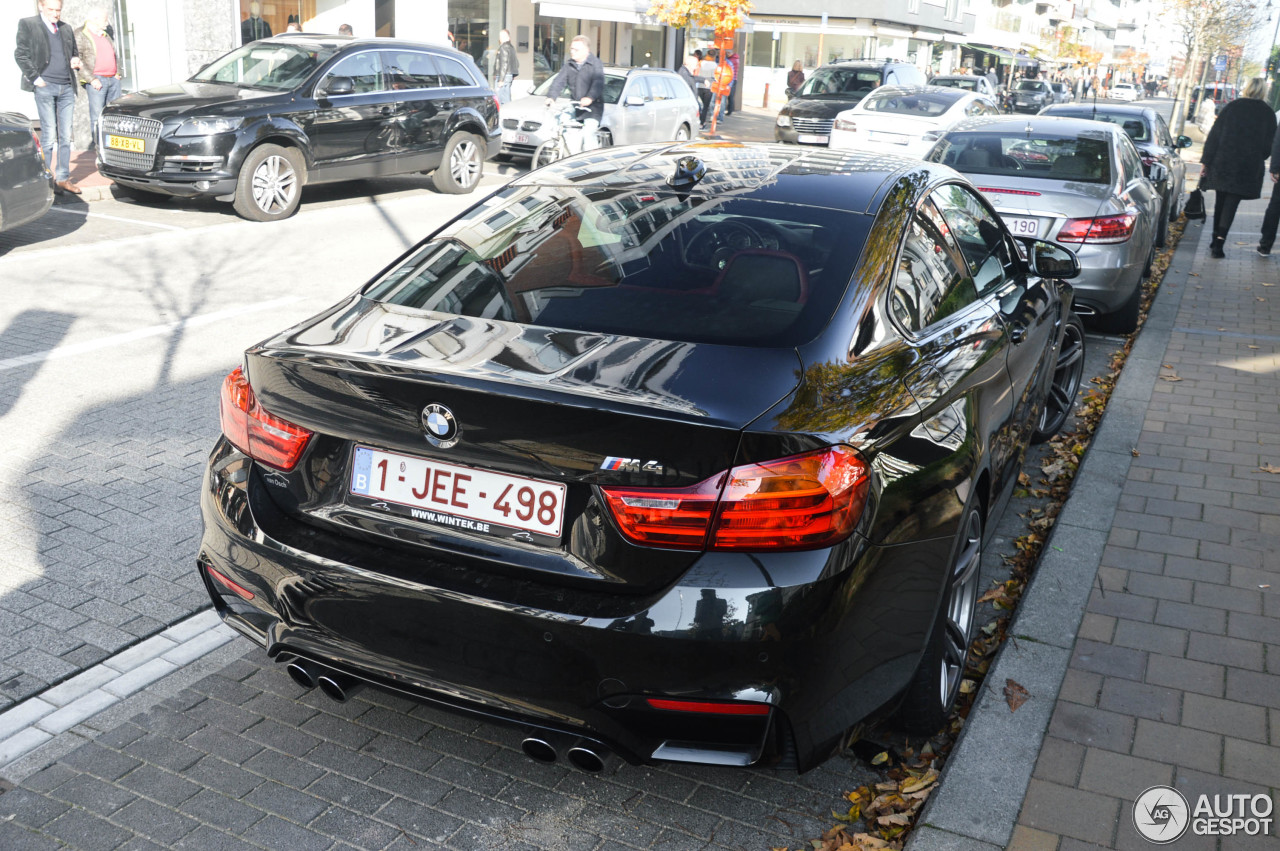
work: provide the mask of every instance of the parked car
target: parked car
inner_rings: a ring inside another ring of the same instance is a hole
[[[1045,106],[1053,102],[1053,94],[1047,82],[1040,80],[1028,80],[1024,79],[1015,83],[1011,91],[1012,99],[1011,105],[1014,112],[1037,112]]]
[[[966,174],[986,196],[1015,235],[1032,236],[1066,245],[1076,250],[1082,271],[1074,282],[1076,311],[1097,317],[1101,328],[1122,333],[1134,330],[1139,315],[1142,279],[1149,273],[1164,212],[1156,184],[1165,178],[1159,165],[1145,168],[1131,140],[1120,126],[1072,118],[1048,116],[1022,117],[1007,116],[969,119],[946,133],[926,159],[947,164]]]
[[[498,101],[469,56],[449,48],[392,40],[293,35],[249,43],[213,61],[185,82],[126,95],[104,109],[98,146],[100,172],[128,191],[230,200],[238,214],[258,222],[285,219],[297,209],[303,185],[420,172],[432,172],[436,189],[448,193],[471,193],[482,176],[484,160],[499,150]]]
[[[986,96],[994,100],[998,97],[997,89],[985,75],[971,74],[958,74],[954,75],[936,75],[928,81],[929,85],[940,86],[965,90]]]
[[[1141,99],[1142,95],[1141,89],[1133,83],[1120,82],[1113,85],[1109,92],[1109,97],[1114,100],[1120,100],[1132,102]]]
[[[1053,103],[1058,104],[1071,103],[1074,99],[1074,94],[1070,85],[1065,82],[1052,82],[1049,84],[1053,95]]]
[[[1184,202],[1186,166],[1180,155],[1180,149],[1190,147],[1193,141],[1183,134],[1174,139],[1163,116],[1153,108],[1139,105],[1114,105],[1105,103],[1099,105],[1090,103],[1068,106],[1050,106],[1040,114],[1082,118],[1119,125],[1130,138],[1146,168],[1158,163],[1163,167],[1164,179],[1155,181],[1166,215],[1161,221],[1156,240],[1157,247],[1163,247],[1166,241],[1168,224],[1180,216]]]
[[[691,139],[699,127],[699,101],[687,85],[675,72],[658,68],[605,67],[604,111],[599,130],[601,143],[606,146],[663,141],[683,141]],[[564,101],[550,108],[545,105],[553,78],[548,78],[527,97],[517,99],[502,107],[502,154],[530,159],[538,147],[555,135],[554,114],[568,102],[567,90],[557,93],[557,100]]]
[[[1202,96],[1206,90],[1214,103],[1215,110],[1220,110],[1225,104],[1235,100],[1238,95],[1236,87],[1232,84],[1221,82],[1209,82],[1203,87],[1199,85],[1195,86],[1190,96],[1187,116],[1187,120],[1195,120],[1196,112]]]
[[[996,103],[986,96],[962,89],[931,86],[883,86],[873,91],[857,106],[838,114],[833,125],[830,144],[831,149],[877,150],[922,159],[933,147],[943,132],[967,117],[1000,114]]]
[[[775,140],[784,142],[827,146],[836,114],[855,106],[874,89],[882,85],[925,85],[926,79],[916,66],[903,62],[875,60],[833,62],[815,69],[798,91],[788,90],[788,101],[779,112],[775,122]]]
[[[54,201],[53,178],[44,161],[42,149],[29,120],[22,114],[11,112],[0,112],[0,231],[8,230],[37,219],[46,213]]]
[[[287,666],[295,681],[341,699],[362,682],[459,712],[524,728],[526,754],[598,771],[611,751],[628,760],[812,767],[840,748],[850,724],[896,707],[908,728],[937,730],[957,694],[973,624],[980,556],[1016,483],[1029,440],[1052,433],[1067,416],[1078,387],[1083,339],[1066,278],[1079,269],[1069,250],[1031,239],[1025,261],[992,207],[952,169],[897,157],[814,152],[792,146],[694,144],[615,147],[564,159],[517,179],[422,241],[366,285],[328,310],[251,348],[222,386],[222,430],[204,474],[199,574],[223,619]]]

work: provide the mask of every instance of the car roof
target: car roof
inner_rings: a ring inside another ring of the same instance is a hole
[[[419,49],[428,49],[473,61],[471,55],[445,44],[432,43],[385,37],[355,37],[332,34],[298,33],[282,33],[260,40],[269,43],[303,45],[311,47],[320,47],[344,49],[368,47]]]
[[[948,96],[957,101],[965,98],[986,97],[979,93],[951,87],[930,85],[884,85],[872,90],[862,102],[864,103],[873,96],[890,96],[920,94],[935,94]]]
[[[1017,116],[1013,115],[995,115],[969,118],[955,126],[948,133],[987,129],[1010,130],[1026,130],[1028,137],[1038,132],[1062,135],[1070,135],[1088,132],[1105,132],[1110,135],[1123,134],[1123,130],[1117,125],[1080,118],[1052,115]]]
[[[1074,116],[1087,116],[1096,112],[1104,112],[1110,114],[1121,114],[1150,119],[1154,114],[1154,110],[1149,106],[1133,104],[1116,104],[1106,103],[1099,105],[1089,101],[1079,103],[1051,105],[1042,110],[1041,115]]]
[[[939,74],[930,79],[946,79],[969,80],[987,80],[986,76],[983,74]]]
[[[692,191],[702,195],[727,195],[787,203],[799,203],[856,213],[873,213],[878,207],[877,200],[898,176],[925,171],[930,179],[912,182],[920,188],[957,175],[949,168],[908,157],[777,144],[695,141],[683,143],[647,144],[602,148],[550,165],[514,180],[512,184],[572,185],[580,189],[603,188],[619,193],[642,188],[661,194],[674,191],[668,184],[676,159],[693,155],[706,166],[706,174]]]

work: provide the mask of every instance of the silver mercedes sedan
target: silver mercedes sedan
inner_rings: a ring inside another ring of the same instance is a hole
[[[1136,327],[1140,306],[1142,281],[1150,272],[1162,210],[1161,196],[1155,186],[1162,178],[1160,164],[1145,167],[1137,151],[1120,126],[1087,120],[1034,116],[990,116],[965,120],[944,134],[925,159],[946,164],[965,174],[988,199],[1014,234],[1054,241],[1076,251],[1082,272],[1073,282],[1076,312],[1094,318],[1102,331],[1129,332]]]
[[[700,104],[690,88],[675,72],[660,68],[630,68],[605,66],[603,117],[599,128],[600,144],[604,146],[667,141],[688,141],[698,133]],[[550,109],[545,106],[553,77],[534,88],[530,95],[515,100],[501,107],[502,144],[500,153],[507,156],[531,159],[537,147],[555,136],[556,126],[553,119],[556,111],[568,102],[563,92],[558,94],[562,101]]]

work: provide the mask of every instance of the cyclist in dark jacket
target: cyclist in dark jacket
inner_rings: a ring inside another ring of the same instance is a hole
[[[553,79],[548,91],[547,107],[551,106],[567,85],[572,99],[585,108],[585,112],[580,114],[583,123],[578,150],[590,150],[598,147],[598,130],[603,114],[603,98],[604,78],[603,65],[591,51],[589,37],[580,34],[573,38],[570,48],[570,58]]]

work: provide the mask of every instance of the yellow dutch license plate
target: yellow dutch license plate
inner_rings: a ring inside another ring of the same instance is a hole
[[[141,153],[145,153],[145,145],[144,140],[135,138],[112,135],[107,135],[106,140],[107,147],[114,149]]]

